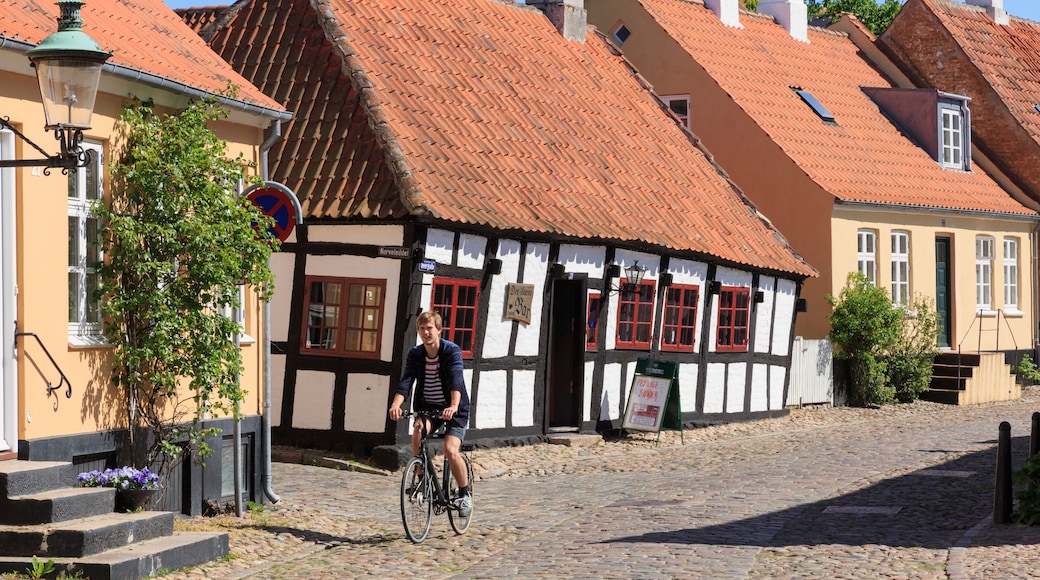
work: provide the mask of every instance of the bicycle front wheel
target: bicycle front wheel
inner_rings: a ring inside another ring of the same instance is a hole
[[[427,535],[431,526],[433,506],[433,487],[431,477],[425,471],[422,460],[418,457],[413,457],[406,465],[401,484],[401,514],[406,535],[414,543],[421,543]]]
[[[471,510],[465,517],[461,516],[459,512],[454,506],[448,509],[449,520],[452,527],[457,534],[463,534],[469,529],[473,514],[473,508],[476,506],[471,505]],[[447,495],[453,503],[459,496],[458,484],[451,471],[446,464],[445,468],[448,482],[447,489]],[[462,454],[466,467],[467,479],[470,490],[470,496],[471,502],[475,499],[473,471],[469,456]]]

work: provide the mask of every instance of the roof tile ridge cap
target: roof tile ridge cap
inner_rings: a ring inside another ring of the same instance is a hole
[[[421,190],[384,113],[378,96],[356,52],[347,40],[346,35],[336,16],[336,12],[329,0],[309,0],[318,17],[326,37],[332,45],[341,55],[346,73],[354,87],[358,91],[360,104],[366,113],[369,125],[384,152],[384,158],[391,168],[401,201],[409,213],[416,215],[427,215],[431,213]]]
[[[198,35],[208,44],[216,34],[227,26],[237,15],[243,8],[251,4],[254,0],[238,0],[229,6],[214,6],[206,7],[205,10],[211,10],[216,15],[213,21],[211,22],[198,32]]]
[[[803,266],[810,276],[815,277],[819,276],[819,270],[807,262],[803,256],[792,247],[785,237],[773,224],[770,219],[761,212],[753,202],[731,178],[722,166],[718,164],[714,157],[696,134],[684,126],[657,95],[650,84],[638,71],[631,61],[620,52],[610,38],[594,27],[590,26],[590,30],[595,32],[595,36],[601,39],[609,50],[626,66],[637,82],[653,95],[662,111],[669,115],[690,142],[705,158],[745,206],[763,225],[766,229],[770,230],[779,244],[785,248]]]

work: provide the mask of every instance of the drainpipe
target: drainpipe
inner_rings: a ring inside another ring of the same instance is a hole
[[[1031,233],[1032,256],[1030,269],[1031,271],[1032,293],[1031,333],[1033,340],[1033,360],[1040,360],[1040,336],[1038,336],[1038,321],[1040,321],[1040,313],[1037,312],[1040,308],[1040,294],[1037,289],[1038,277],[1038,265],[1040,265],[1040,259],[1037,255],[1037,252],[1040,247],[1040,236],[1037,235],[1040,230],[1040,222],[1038,222]]]
[[[264,301],[264,343],[263,374],[264,390],[262,422],[263,430],[263,494],[273,503],[277,503],[281,497],[272,490],[271,429],[271,385],[270,374],[271,340],[270,336],[271,328],[270,322],[271,310],[269,301]],[[268,158],[269,149],[281,138],[281,121],[276,120],[271,123],[268,137],[261,146],[261,176],[266,181],[269,175]]]

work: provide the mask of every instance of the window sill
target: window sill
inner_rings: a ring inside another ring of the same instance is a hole
[[[74,349],[87,348],[112,347],[112,345],[103,335],[97,334],[99,335],[70,335],[68,341],[69,347]]]
[[[1008,309],[1003,312],[1004,316],[1010,318],[1020,318],[1025,316],[1025,312],[1021,311],[1017,309]]]

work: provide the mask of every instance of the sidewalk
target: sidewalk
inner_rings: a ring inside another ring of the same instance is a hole
[[[398,474],[341,469],[276,462],[273,487],[282,500],[246,517],[183,518],[177,529],[220,529],[230,532],[232,556],[226,561],[166,576],[172,578],[404,577],[473,578],[503,577],[734,578],[1023,578],[1040,577],[1040,529],[1017,525],[991,526],[995,446],[1000,420],[1012,421],[1017,470],[1027,447],[1030,414],[1040,408],[1040,389],[1028,387],[1021,401],[958,408],[923,402],[874,409],[828,408],[792,409],[791,417],[684,431],[662,433],[659,446],[653,436],[639,435],[591,445],[541,445],[474,451],[477,503],[473,530],[465,536],[453,536],[444,517],[435,517],[430,540],[416,547],[403,538],[397,503]]]

